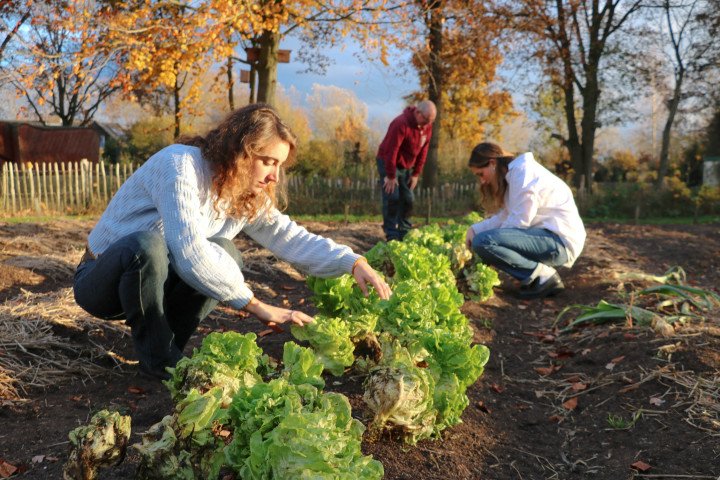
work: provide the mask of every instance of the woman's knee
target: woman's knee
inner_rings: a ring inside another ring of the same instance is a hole
[[[492,231],[477,233],[473,238],[472,243],[472,250],[486,263],[496,258],[495,250],[498,244],[493,235],[492,236]]]

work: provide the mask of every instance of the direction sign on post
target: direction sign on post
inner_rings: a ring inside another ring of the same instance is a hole
[[[248,70],[240,70],[240,82],[243,83],[250,83],[250,71]]]

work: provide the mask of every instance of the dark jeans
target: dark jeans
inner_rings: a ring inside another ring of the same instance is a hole
[[[520,281],[528,279],[540,262],[553,268],[567,263],[567,251],[560,237],[547,229],[537,228],[499,228],[482,232],[475,235],[472,242],[472,250],[487,264],[495,267],[509,274]]]
[[[162,369],[167,366],[174,366],[182,356],[182,350],[199,324],[217,305],[218,301],[203,295],[186,284],[175,272],[169,261],[169,253],[163,236],[156,232],[138,232],[120,239],[95,260],[87,261],[79,265],[74,278],[74,293],[77,304],[95,317],[110,320],[123,318],[130,327],[135,348],[140,363],[151,369]],[[231,254],[241,268],[243,263],[240,253],[230,240],[222,238],[212,238],[211,241],[219,245]]]
[[[412,170],[408,169],[396,169],[396,177],[398,181],[398,187],[390,194],[386,193],[383,187],[383,180],[386,174],[383,160],[378,157],[377,162],[378,171],[380,178],[380,185],[382,193],[382,204],[383,228],[387,241],[394,240],[402,240],[412,227],[410,217],[413,211],[414,197],[413,191],[409,188]]]

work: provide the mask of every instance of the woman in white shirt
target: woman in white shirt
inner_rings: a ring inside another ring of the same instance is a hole
[[[563,181],[537,162],[529,152],[515,157],[494,143],[484,142],[473,148],[468,167],[479,180],[483,207],[489,217],[469,228],[466,237],[466,243],[486,264],[491,265],[509,274],[520,281],[520,298],[540,298],[556,294],[565,288],[556,268],[562,266],[571,267],[581,252],[586,238],[586,233],[569,187]]]
[[[75,274],[74,289],[76,302],[90,314],[103,319],[124,319],[130,327],[141,370],[156,377],[168,378],[166,367],[173,367],[181,357],[185,345],[200,323],[219,302],[248,311],[267,324],[293,323],[301,326],[313,320],[306,313],[264,303],[256,298],[246,283],[242,271],[242,257],[231,240],[242,231],[282,259],[292,263],[300,270],[325,278],[351,272],[365,294],[370,284],[386,300],[391,292],[384,280],[358,255],[349,248],[308,232],[277,209],[276,190],[283,170],[293,159],[296,149],[296,137],[269,105],[252,104],[235,111],[205,136],[182,139],[152,156],[120,188],[88,237],[86,252]]]

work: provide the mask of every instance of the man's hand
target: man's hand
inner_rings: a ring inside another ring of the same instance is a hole
[[[389,298],[392,293],[391,289],[382,277],[381,277],[366,261],[358,262],[354,269],[353,275],[358,285],[365,296],[369,295],[367,285],[369,283],[374,287],[381,299],[386,300]]]
[[[418,183],[419,177],[420,176],[411,176],[410,179],[409,187],[411,191],[415,189]]]
[[[270,327],[289,322],[299,326],[303,326],[315,320],[312,317],[300,311],[281,308],[266,304],[254,298],[245,306],[245,310],[257,316],[259,320]]]
[[[398,182],[397,178],[389,179],[388,177],[384,177],[383,184],[383,189],[387,194],[391,194],[398,186]]]
[[[467,248],[471,250],[472,250],[472,241],[475,235],[475,230],[471,227],[467,230],[466,234],[466,238],[465,243]]]

